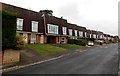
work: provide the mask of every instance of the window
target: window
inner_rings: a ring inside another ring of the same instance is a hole
[[[103,37],[103,35],[100,35],[101,40]]]
[[[31,43],[34,44],[36,43],[36,34],[31,34]]]
[[[92,34],[90,34],[90,38],[92,38]]]
[[[36,21],[32,21],[32,32],[38,32],[38,22]]]
[[[85,31],[85,37],[87,37],[87,33]]]
[[[104,35],[104,39],[107,39],[106,35],[105,37]]]
[[[57,25],[47,24],[48,28],[48,33],[57,34],[58,34],[58,26]]]
[[[83,37],[83,32],[81,31],[79,31],[79,36],[82,37]]]
[[[93,38],[96,38],[96,36],[97,35],[93,34]]]
[[[76,37],[77,35],[77,30],[74,30],[75,34]]]
[[[108,37],[108,41],[109,40],[112,38]]]
[[[63,33],[63,35],[66,35],[67,33],[67,28],[66,27],[62,27]]]
[[[17,30],[23,30],[23,19],[17,18]]]
[[[69,35],[72,36],[72,29],[69,29]]]

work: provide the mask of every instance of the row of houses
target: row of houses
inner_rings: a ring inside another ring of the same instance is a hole
[[[10,11],[18,14],[17,23],[17,34],[23,36],[23,37],[26,42],[27,43],[31,43],[31,44],[35,43],[36,44],[53,43],[59,43],[57,44],[63,43],[67,43],[68,41],[68,39],[80,39],[93,38],[97,40],[114,40],[115,38],[118,39],[118,36],[112,36],[108,34],[106,34],[100,31],[96,31],[94,30],[88,29],[85,27],[70,23],[68,23],[66,19],[60,18],[50,15],[44,14],[40,12],[36,12],[28,9],[23,9],[25,8],[18,7],[11,5],[3,3],[0,3],[0,5],[4,11],[5,10]]]

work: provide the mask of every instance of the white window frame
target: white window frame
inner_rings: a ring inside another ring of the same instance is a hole
[[[76,37],[77,35],[77,30],[74,30],[75,34]]]
[[[90,34],[90,38],[92,38],[92,34]]]
[[[72,29],[68,29],[69,31],[69,35],[72,36]]]
[[[83,32],[81,31],[79,31],[79,36],[82,37],[83,37]]]
[[[85,37],[87,37],[87,32],[85,32]]]
[[[93,38],[96,38],[96,34],[93,34]]]
[[[103,35],[100,35],[101,40],[103,37]]]
[[[48,31],[48,33],[57,34],[58,34],[58,28],[60,28],[56,25],[51,24],[47,24],[48,29],[47,27]]]
[[[38,32],[38,23],[40,22],[35,21],[31,21],[32,25],[32,32]]]
[[[63,35],[67,35],[67,27],[62,27]]]
[[[19,18],[17,18],[17,30],[23,30],[23,19]],[[21,22],[20,23],[20,21],[21,21]]]

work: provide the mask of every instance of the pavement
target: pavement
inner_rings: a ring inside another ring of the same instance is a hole
[[[40,63],[26,67],[18,69],[3,73],[4,74],[118,74],[118,45],[116,44],[108,44],[110,45],[105,45],[94,47],[88,48],[81,51],[82,50],[76,50],[76,52],[67,56],[61,57],[62,58],[57,58],[52,60]]]

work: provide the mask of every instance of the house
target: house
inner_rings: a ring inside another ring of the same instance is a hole
[[[46,22],[45,26],[45,30],[46,28],[45,33],[45,38],[46,36],[45,40],[46,38],[45,43],[58,43],[58,44],[62,42],[63,43],[67,43],[67,20],[60,18],[54,17],[56,16],[45,15],[45,21],[46,19],[45,24]]]
[[[2,9],[5,10],[10,11],[16,13],[17,13],[18,16],[17,21],[17,35],[19,35],[23,36],[23,40],[24,39],[26,43],[31,44],[36,44],[53,43],[58,43],[56,44],[67,43],[68,41],[68,39],[83,39],[92,38],[100,40],[107,40],[116,39],[117,41],[118,37],[116,35],[114,38],[107,34],[102,33],[104,32],[87,29],[85,28],[87,27],[85,27],[70,23],[68,23],[66,19],[63,19],[63,17],[59,18],[52,15],[52,13],[50,14],[45,14],[44,11],[40,12],[36,12],[28,9],[23,9],[25,8],[18,7],[11,5],[3,3],[0,3],[0,6],[2,6]]]
[[[42,43],[44,43],[44,27],[42,26],[43,24],[43,20],[41,16],[42,14],[39,13],[31,10],[25,9],[23,8],[10,5],[9,4],[1,3],[2,5],[2,9],[5,10],[10,11],[16,13],[17,13],[18,16],[17,21],[17,31],[16,31],[18,35],[24,36],[23,37],[26,43],[36,44],[35,43],[37,44]]]

